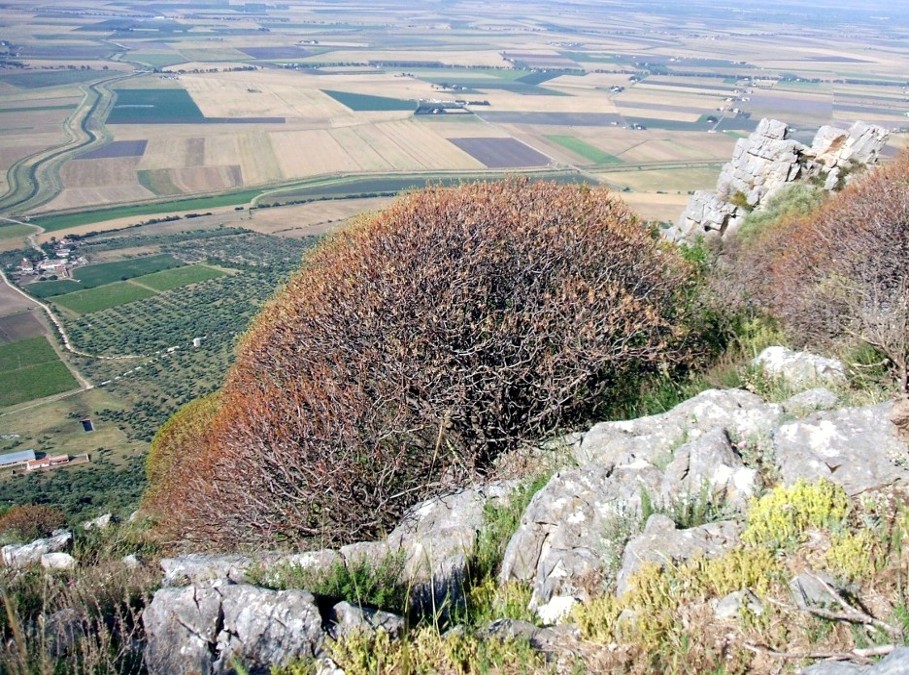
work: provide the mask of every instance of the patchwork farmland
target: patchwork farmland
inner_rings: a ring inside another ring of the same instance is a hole
[[[289,5],[248,13],[230,5],[168,7],[166,18],[98,17],[89,10],[58,15],[51,24],[24,0],[13,0],[6,11],[16,29],[7,37],[24,67],[1,69],[0,164],[10,196],[4,202],[15,216],[72,214],[116,206],[152,213],[169,211],[173,202],[196,197],[228,200],[237,207],[269,192],[320,179],[343,181],[355,174],[381,179],[419,172],[521,171],[541,168],[597,170],[586,177],[619,186],[600,170],[663,171],[677,166],[697,172],[724,162],[739,134],[748,133],[762,116],[779,116],[807,135],[824,123],[846,124],[859,117],[899,130],[906,126],[905,75],[909,50],[890,29],[876,24],[873,38],[861,30],[845,36],[821,22],[811,40],[794,41],[773,20],[758,29],[733,14],[719,18],[713,6],[699,0],[641,22],[633,3],[621,0],[606,7],[580,0],[556,20],[543,19],[545,7],[531,4],[521,22],[492,5],[443,18],[420,10],[398,23],[402,8],[389,2],[367,7],[344,2],[322,9]],[[657,205],[654,179],[621,183],[636,194],[646,186]],[[674,205],[656,209],[661,219],[675,218]],[[709,32],[694,17],[711,15]]]

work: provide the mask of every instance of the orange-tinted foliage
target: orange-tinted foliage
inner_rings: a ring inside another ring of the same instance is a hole
[[[24,541],[30,541],[48,536],[53,531],[66,525],[67,521],[66,515],[57,508],[44,505],[29,505],[15,505],[0,517],[0,536],[6,536],[11,535],[15,538]]]
[[[692,358],[683,300],[691,289],[691,272],[675,251],[662,246],[621,203],[601,189],[512,180],[425,191],[404,197],[386,211],[326,241],[307,257],[301,270],[260,314],[240,345],[238,357],[204,433],[183,433],[181,420],[167,433],[168,455],[184,457],[175,479],[157,465],[151,473],[155,510],[176,537],[220,546],[288,543],[335,544],[375,536],[395,522],[405,508],[431,493],[485,473],[494,457],[521,442],[590,419],[611,391],[628,391],[644,375]]]
[[[743,289],[745,296],[778,317],[795,337],[808,344],[821,344],[832,341],[863,341],[879,349],[890,359],[905,391],[909,353],[909,185],[909,152],[905,152],[891,164],[877,168],[832,197],[817,210],[769,228],[737,254],[735,264],[738,277],[747,279]]]

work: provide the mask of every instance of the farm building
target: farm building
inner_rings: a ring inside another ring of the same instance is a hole
[[[61,275],[66,273],[66,265],[62,262],[53,262],[48,260],[44,260],[37,266],[42,272]]]
[[[31,471],[53,468],[70,463],[70,459],[68,455],[59,455],[57,456],[49,456],[39,459],[33,459],[26,462],[26,470]]]
[[[4,469],[22,465],[35,460],[35,453],[33,449],[26,450],[0,455],[0,469]]]

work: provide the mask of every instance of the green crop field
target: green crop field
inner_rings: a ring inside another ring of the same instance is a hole
[[[24,89],[32,89],[80,83],[95,79],[99,79],[105,75],[103,72],[90,70],[53,70],[49,71],[29,71],[0,74],[0,82]]]
[[[159,68],[178,64],[187,61],[183,55],[175,53],[148,53],[140,51],[130,52],[130,59],[137,62],[145,64],[150,66]]]
[[[14,342],[0,347],[0,371],[9,371],[37,365],[57,360],[58,358],[45,336],[40,336]]]
[[[73,292],[53,298],[55,303],[78,314],[84,314],[114,307],[150,297],[156,295],[154,291],[129,282],[116,282],[95,288]]]
[[[326,94],[355,112],[372,111],[403,111],[416,109],[416,102],[407,100],[362,94],[329,90],[321,90]]]
[[[204,210],[226,206],[234,206],[244,204],[263,192],[260,188],[242,191],[225,193],[215,196],[184,199],[175,201],[93,210],[54,216],[41,217],[35,219],[45,230],[51,232],[87,224],[128,217],[136,217],[146,215],[166,215],[179,211]]]
[[[17,224],[8,224],[0,225],[0,240],[25,237],[35,231],[33,227],[26,225]]]
[[[182,124],[203,123],[205,119],[203,114],[186,90],[180,89],[121,89],[116,92],[115,103],[107,119],[107,124]]]
[[[42,299],[73,292],[86,288],[78,283],[71,280],[57,280],[59,281],[35,282],[22,287],[24,290],[36,298]]]
[[[78,268],[74,272],[74,277],[80,281],[82,289],[91,289],[107,284],[182,266],[184,264],[167,253],[152,256],[130,259],[115,262],[96,264]]]
[[[598,164],[622,164],[623,160],[594,146],[589,144],[582,140],[573,136],[565,135],[547,135],[545,138],[565,148],[586,159]]]
[[[137,278],[135,281],[159,291],[166,291],[190,284],[217,278],[223,276],[226,272],[203,265],[189,265],[178,268],[162,271]]]
[[[67,368],[60,360],[45,336],[41,336],[18,341],[0,346],[0,407],[10,406],[69,390],[79,386]]]

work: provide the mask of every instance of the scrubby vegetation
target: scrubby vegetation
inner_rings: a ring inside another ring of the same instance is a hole
[[[875,653],[874,646],[904,644],[906,600],[901,581],[906,567],[907,496],[897,491],[849,500],[840,487],[822,481],[775,488],[751,504],[741,542],[719,559],[698,558],[683,564],[648,564],[635,573],[623,597],[603,596],[577,607],[572,618],[578,623],[585,643],[602,646],[591,654],[587,666],[600,672],[770,672],[787,664],[809,664],[811,655],[842,654],[861,659],[863,654],[888,653],[885,647]],[[794,576],[803,572],[827,580],[826,603],[800,608],[794,604],[788,584]],[[731,593],[740,593],[740,604],[730,617],[716,617],[716,603]]]
[[[67,521],[66,515],[58,509],[45,505],[23,504],[12,507],[0,516],[0,541],[7,543],[11,541],[29,541],[47,536],[53,531],[65,525]]]
[[[909,258],[909,153],[904,153],[892,163],[869,172],[816,208],[784,208],[777,217],[753,223],[744,239],[726,250],[732,262],[718,282],[732,288],[725,300],[751,311],[767,312],[778,319],[795,342],[829,350],[847,351],[862,346],[872,347],[890,367],[901,391],[909,393],[909,269],[904,262]],[[811,207],[810,188],[802,188],[784,195],[783,204],[791,197]]]
[[[742,364],[772,342],[810,345],[848,356],[852,379],[871,392],[837,391],[846,400],[881,400],[895,389],[906,390],[909,324],[909,154],[862,177],[841,193],[825,200],[812,187],[794,187],[751,215],[740,237],[713,251],[701,244],[679,248],[662,244],[614,198],[593,189],[516,181],[419,192],[315,248],[302,268],[263,310],[241,342],[225,387],[182,408],[157,432],[145,467],[149,484],[142,506],[156,519],[154,545],[143,536],[79,533],[74,553],[86,566],[74,573],[10,573],[3,579],[0,666],[14,672],[140,672],[138,613],[158,580],[145,569],[128,579],[114,563],[123,553],[139,551],[153,558],[161,541],[223,549],[267,546],[317,548],[382,536],[406,507],[437,491],[497,474],[515,449],[593,420],[660,412],[710,386],[741,386],[777,402],[793,394],[786,384]],[[909,495],[893,486],[850,498],[840,486],[823,481],[782,486],[769,438],[730,436],[731,445],[765,487],[742,513],[706,490],[664,504],[643,489],[639,507],[618,518],[601,552],[610,581],[593,579],[569,618],[579,633],[544,647],[490,628],[504,618],[533,631],[540,625],[528,584],[498,578],[505,549],[530,501],[552,474],[543,470],[504,500],[491,502],[454,603],[419,612],[402,577],[402,556],[310,569],[262,566],[251,581],[270,588],[306,588],[324,604],[342,599],[403,614],[407,621],[400,641],[381,630],[325,640],[324,651],[347,673],[706,672],[782,672],[827,656],[865,662],[909,641],[909,601],[906,590]],[[721,519],[738,519],[742,535],[723,555],[639,567],[620,598],[611,593],[625,544],[658,512],[667,515],[682,529]],[[0,533],[10,541],[48,532],[60,518],[48,509],[27,518],[13,509],[0,518]],[[79,607],[76,645],[56,654],[45,626],[49,616],[69,606]],[[818,582],[820,602],[800,604],[789,586],[797,574]],[[310,660],[274,666],[275,675],[314,673]]]
[[[130,524],[101,531],[76,531],[74,553],[81,564],[72,571],[55,571],[38,568],[20,569],[0,567],[0,672],[21,675],[52,673],[90,674],[101,673],[138,674],[143,672],[141,612],[159,584],[159,572],[152,558],[156,553],[155,547],[144,536],[143,527]],[[132,568],[121,562],[120,557],[129,553],[144,556],[148,564]]]
[[[414,193],[383,213],[328,241],[306,258],[303,269],[263,311],[245,337],[215,414],[202,432],[203,441],[176,453],[193,458],[193,476],[145,503],[172,535],[216,545],[271,544],[319,537],[324,544],[363,539],[392,524],[406,507],[432,492],[487,473],[494,457],[524,441],[599,417],[625,398],[633,398],[647,377],[686,369],[702,354],[697,332],[701,315],[691,295],[698,282],[697,269],[640,224],[618,200],[597,189],[513,180]]]

